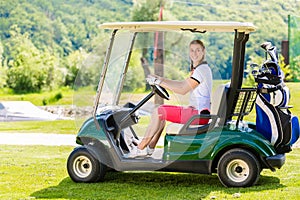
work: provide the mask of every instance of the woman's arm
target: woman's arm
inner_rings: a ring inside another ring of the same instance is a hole
[[[159,85],[174,92],[179,94],[184,95],[188,92],[195,88],[196,88],[199,83],[195,80],[189,77],[186,79],[182,81],[173,80],[165,79],[161,77],[159,77],[160,81],[161,81]]]

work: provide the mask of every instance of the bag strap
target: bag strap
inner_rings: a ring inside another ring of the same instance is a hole
[[[255,82],[260,83],[268,84],[273,85],[279,85],[277,84],[281,83],[281,78],[277,76],[267,73],[262,73],[264,74],[257,75],[256,79],[255,77]],[[265,77],[268,79],[263,79]]]
[[[264,94],[268,94],[274,92],[278,90],[281,90],[283,88],[281,84],[277,85],[275,87],[271,88],[262,88],[258,89],[258,92]]]

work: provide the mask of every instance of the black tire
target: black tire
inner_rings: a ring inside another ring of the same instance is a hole
[[[67,170],[70,177],[74,182],[82,182],[89,183],[94,182],[103,181],[106,171],[106,166],[97,160],[92,154],[86,147],[79,147],[74,149],[72,153],[70,155],[67,162]]]
[[[219,179],[224,186],[229,187],[248,187],[254,185],[258,180],[260,176],[261,168],[260,164],[257,159],[255,155],[248,151],[243,149],[233,149],[226,152],[220,159],[218,163],[217,170]]]

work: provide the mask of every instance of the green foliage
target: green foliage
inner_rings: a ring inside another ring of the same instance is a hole
[[[71,53],[66,57],[64,65],[66,68],[65,80],[64,85],[74,86],[73,85],[80,68],[82,67],[83,63],[87,56],[87,54],[81,49],[82,50],[78,50]],[[85,77],[82,79],[85,80],[84,78],[88,78],[89,77]],[[87,80],[88,82],[88,79]]]
[[[133,3],[127,2],[119,2],[119,6],[115,7],[115,2],[107,0],[80,1],[80,0],[65,1],[55,0],[48,1],[44,0],[30,0],[28,1],[18,0],[13,2],[5,1],[1,1],[0,6],[0,41],[2,41],[4,47],[3,53],[1,50],[2,45],[0,45],[0,57],[3,58],[0,67],[4,66],[8,66],[8,76],[5,83],[0,82],[0,86],[6,86],[11,88],[16,92],[20,93],[35,92],[44,89],[52,89],[58,86],[67,85],[73,86],[74,81],[86,55],[92,52],[104,41],[99,41],[102,37],[103,33],[99,31],[97,26],[103,22],[112,20],[120,21],[126,18],[130,12],[129,6]],[[95,79],[95,75],[90,71],[81,73],[81,80],[87,84]],[[22,71],[28,73],[23,75]]]
[[[6,85],[6,81],[7,77],[6,72],[7,71],[6,66],[2,65],[4,64],[3,61],[4,60],[3,57],[4,49],[3,45],[1,41],[1,38],[0,40],[0,89],[4,88]]]
[[[45,51],[44,52],[37,49],[31,41],[28,36],[28,34],[20,34],[18,26],[13,26],[10,32],[11,36],[9,40],[5,41],[4,47],[10,56],[6,58],[5,63],[7,66],[7,78],[6,82],[8,87],[12,89],[17,93],[32,92],[38,92],[47,87],[51,89],[52,83],[54,79],[55,75],[55,60],[56,58]]]
[[[291,78],[294,81],[300,81],[300,67],[299,69],[300,63],[300,47],[299,49],[300,43],[300,18],[299,16],[295,16],[289,15],[288,21],[289,23],[289,51],[290,67],[292,71]]]
[[[208,2],[203,0],[197,1],[173,1],[157,0],[153,1],[147,0],[136,1],[128,0],[88,0],[84,1],[78,0],[67,1],[55,0],[17,0],[13,1],[0,1],[0,54],[1,68],[0,87],[9,87],[19,92],[39,91],[46,88],[52,89],[62,85],[72,85],[77,79],[85,85],[95,81],[97,72],[89,68],[80,74],[80,78],[76,78],[76,74],[81,71],[83,61],[89,57],[102,54],[105,48],[100,50],[95,48],[104,42],[105,31],[101,32],[97,26],[103,22],[118,21],[133,21],[158,20],[159,5],[164,5],[163,20],[195,20],[212,21],[216,20],[231,21],[251,21],[258,27],[258,31],[251,36],[247,46],[247,59],[253,56],[263,56],[262,52],[258,50],[261,43],[265,41],[270,41],[279,48],[280,42],[287,39],[287,15],[297,15],[300,8],[300,1],[273,1],[271,6],[269,1],[255,1],[247,0],[243,1],[215,0]],[[219,71],[223,78],[230,78],[231,46],[232,48],[231,38],[225,38],[221,35],[210,35],[204,34],[199,36],[209,48],[209,56],[214,65]],[[28,71],[28,75],[24,76],[19,83],[13,81],[3,80],[5,76],[5,71],[13,78],[21,76],[21,71]],[[47,73],[47,75],[42,75],[30,68],[36,68]],[[23,81],[27,86],[22,88]],[[298,62],[296,58],[290,62]],[[292,68],[291,74],[297,68]]]
[[[295,81],[299,82],[300,78],[300,55],[296,57],[295,57],[291,60],[290,61],[290,65],[294,66],[293,67],[293,73],[291,74],[291,78],[294,82]]]
[[[0,88],[4,88],[6,84],[7,74],[6,76],[6,71],[7,71],[6,67],[1,67],[0,65]]]
[[[136,50],[132,52],[132,54],[129,65],[129,68],[127,72],[125,81],[124,86],[124,92],[132,92],[132,91],[140,89],[144,87],[145,83],[144,75],[141,72],[140,62],[141,52],[138,50]]]
[[[54,96],[52,96],[49,98],[48,99],[44,98],[42,102],[44,106],[45,105],[52,104],[58,101],[63,98],[63,96],[61,92],[57,92]]]
[[[135,2],[132,13],[132,18],[131,16],[132,21],[157,21],[159,18],[159,13],[160,7],[166,8],[167,10],[170,9],[171,5],[172,5],[172,1],[166,0],[141,0],[137,1],[133,1]],[[167,20],[172,17],[170,13],[168,13],[166,18],[164,13],[163,15],[163,20]],[[165,11],[164,9],[163,14]]]
[[[293,73],[291,69],[290,70],[290,65],[286,65],[284,61],[284,57],[281,55],[279,55],[279,65],[284,74],[284,81],[288,82],[292,81]]]
[[[132,20],[135,21],[157,21],[158,19],[158,14],[160,6],[160,1],[158,0],[146,0],[144,1],[137,1],[132,13]]]

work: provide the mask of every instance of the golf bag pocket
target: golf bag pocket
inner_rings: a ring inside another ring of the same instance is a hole
[[[279,136],[277,142],[276,141],[275,146],[279,147],[282,146],[291,145],[292,132],[292,128],[291,117],[292,117],[290,111],[287,109],[285,109],[283,110],[277,107],[275,107],[275,108],[277,112],[279,117],[279,121],[281,124],[282,131],[281,138],[281,140]]]
[[[291,120],[292,130],[292,134],[291,145],[293,145],[299,138],[300,134],[299,121],[297,116],[292,115]]]
[[[296,117],[291,115],[290,111],[287,109],[282,110],[278,107],[276,107],[271,104],[264,98],[262,94],[258,94],[256,101],[256,130],[264,136],[275,148],[278,152],[283,153],[291,151],[291,144],[293,136],[293,127],[292,118],[293,116],[296,125]],[[299,130],[299,125],[298,128]]]

